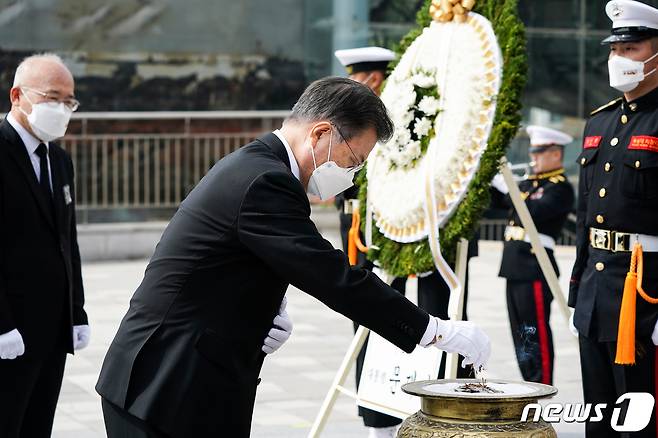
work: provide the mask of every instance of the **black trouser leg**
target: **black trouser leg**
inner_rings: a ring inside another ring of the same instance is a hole
[[[509,320],[518,363],[524,380],[539,383],[552,384],[554,355],[552,333],[549,322],[550,318],[550,307],[552,300],[552,295],[545,281],[538,280],[532,281],[519,281],[507,280],[507,303]]]
[[[55,411],[60,390],[66,357],[66,352],[54,351],[44,357],[22,356],[13,360],[0,360],[0,438],[50,438]]]
[[[36,438],[38,437],[49,438],[51,435],[55,412],[61,388],[64,372],[67,354],[64,352],[50,354],[43,362],[38,377],[26,409],[25,414],[20,433],[21,438]]]
[[[615,438],[619,437],[638,438],[656,438],[655,409],[652,414],[652,418],[648,426],[641,431],[630,433],[622,433],[614,431],[610,424],[612,413],[615,407],[621,408],[620,422],[624,419],[626,406],[615,406],[616,400],[622,395],[629,392],[647,392],[655,395],[655,348],[650,340],[636,340],[636,364],[632,366],[617,365],[614,363],[616,351],[616,342],[599,342],[581,335],[579,339],[584,401],[593,405],[604,403],[609,407],[604,411],[604,419],[599,422],[586,422],[586,438]]]
[[[40,364],[36,361],[32,360],[26,360],[24,357],[20,357],[12,360],[0,360],[0,413],[0,437],[7,438],[19,438],[21,427],[30,398],[32,392],[37,380],[40,368]]]

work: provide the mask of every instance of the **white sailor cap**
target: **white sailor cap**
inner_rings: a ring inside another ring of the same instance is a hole
[[[393,51],[380,47],[362,47],[358,48],[339,50],[335,51],[335,55],[339,61],[346,69],[348,74],[352,74],[365,71],[386,70],[388,63],[396,57]]]
[[[658,36],[658,9],[639,1],[631,0],[612,0],[607,3],[605,10],[607,15],[612,21],[612,28],[611,35],[602,41],[602,44],[617,42],[627,42],[640,41],[654,36]]]
[[[531,125],[526,128],[526,131],[530,138],[530,147],[529,152],[532,153],[541,152],[544,147],[557,145],[560,146],[565,146],[569,144],[574,140],[573,137],[563,132],[553,129],[535,125]]]

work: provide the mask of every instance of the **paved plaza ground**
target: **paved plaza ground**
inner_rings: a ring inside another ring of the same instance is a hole
[[[288,343],[266,360],[261,376],[253,422],[252,437],[305,437],[316,415],[352,337],[352,323],[343,316],[333,312],[310,296],[292,288],[288,292],[288,310],[294,321],[294,332]],[[121,319],[127,309],[130,297],[141,280],[147,260],[119,262],[87,263],[82,266],[86,290],[87,306],[92,330],[92,342],[88,348],[68,360],[62,393],[56,416],[53,437],[58,438],[105,438],[99,399],[94,389],[102,360]],[[520,376],[514,355],[505,302],[505,282],[496,276],[500,260],[502,244],[498,242],[480,242],[480,257],[472,259],[468,311],[470,319],[481,325],[492,338],[493,352],[489,367],[489,377],[520,380]],[[553,401],[573,403],[582,400],[577,344],[554,302],[552,321],[556,353],[555,378],[559,393]],[[340,395],[323,436],[347,438],[366,437],[353,400]],[[560,248],[556,252],[562,275],[561,283],[565,291],[575,253],[574,248]],[[575,438],[584,435],[579,425],[557,424],[559,437]],[[328,235],[329,239],[336,243],[337,235]],[[348,386],[354,388],[354,380],[352,376]]]

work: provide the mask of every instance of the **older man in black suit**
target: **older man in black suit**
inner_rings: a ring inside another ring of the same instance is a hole
[[[458,352],[467,357],[466,362],[481,366],[489,357],[489,339],[470,322],[448,322],[428,315],[368,271],[350,267],[344,253],[322,238],[311,219],[307,191],[326,200],[347,188],[377,141],[389,138],[394,128],[380,99],[368,87],[346,78],[328,78],[309,85],[280,130],[270,133],[219,161],[184,201],[166,229],[106,356],[97,387],[102,399],[108,437],[136,437],[249,436],[253,405],[264,355],[261,347],[289,284],[311,294],[331,308],[377,332],[408,353],[418,344]]]
[[[83,308],[84,298],[76,231],[74,177],[71,159],[54,141],[65,133],[71,113],[77,109],[78,103],[74,96],[73,76],[57,56],[45,54],[29,57],[18,66],[10,93],[12,109],[0,126],[0,438],[29,438],[50,437],[54,415],[62,381],[67,352],[86,347],[89,340],[87,316]]]

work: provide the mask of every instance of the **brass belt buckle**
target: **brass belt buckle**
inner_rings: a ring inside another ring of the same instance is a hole
[[[630,251],[630,233],[625,233],[613,232],[613,243],[611,251],[614,252],[626,252]]]
[[[524,228],[516,226],[508,226],[505,230],[505,239],[506,241],[515,240],[523,240],[525,236],[525,232]]]
[[[607,230],[596,229],[594,228],[590,228],[590,240],[591,244],[594,248],[599,249],[611,250],[611,232]]]

